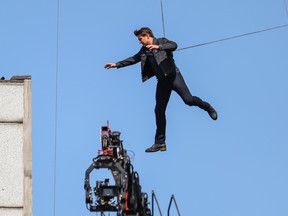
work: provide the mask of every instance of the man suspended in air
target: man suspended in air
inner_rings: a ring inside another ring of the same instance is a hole
[[[166,151],[166,116],[165,114],[167,106],[172,90],[174,90],[181,97],[185,104],[192,106],[196,106],[208,112],[209,116],[214,120],[217,120],[217,112],[209,103],[202,100],[198,97],[192,96],[179,70],[175,64],[173,53],[177,48],[177,43],[176,43],[165,38],[155,38],[151,29],[147,27],[143,27],[133,32],[138,39],[139,43],[143,45],[138,53],[124,60],[114,63],[108,63],[103,66],[107,69],[124,67],[141,62],[142,78],[143,82],[154,76],[157,78],[156,97],[155,115],[156,117],[156,131],[154,144],[145,151],[147,152]]]

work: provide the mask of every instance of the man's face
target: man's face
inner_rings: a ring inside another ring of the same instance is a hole
[[[136,37],[138,37],[139,43],[143,45],[144,46],[152,44],[151,43],[151,37],[148,35],[143,36],[139,35]]]

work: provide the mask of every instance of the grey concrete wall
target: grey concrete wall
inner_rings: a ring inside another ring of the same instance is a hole
[[[24,82],[12,82],[2,81],[0,84],[0,122],[23,122],[24,113],[23,104],[23,100],[24,92],[23,90],[24,86]]]
[[[32,216],[32,129],[32,111],[31,104],[32,98],[31,83],[31,79],[26,77],[18,79],[15,79],[0,81],[0,216]]]

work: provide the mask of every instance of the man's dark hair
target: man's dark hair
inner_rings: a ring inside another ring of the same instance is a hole
[[[154,37],[153,33],[151,29],[147,27],[143,27],[138,30],[136,30],[135,29],[134,34],[137,38],[140,34],[140,36],[144,36],[149,35],[150,37]]]

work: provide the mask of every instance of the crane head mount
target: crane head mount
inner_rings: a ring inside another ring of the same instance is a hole
[[[121,133],[118,131],[112,131],[107,123],[107,126],[102,126],[100,131],[101,147],[98,151],[98,156],[94,158],[92,164],[86,169],[84,184],[86,206],[89,211],[94,212],[117,212],[119,216],[127,216],[131,215],[144,216],[151,216],[151,212],[148,206],[148,194],[142,192],[138,173],[134,169],[126,150],[123,147],[123,142],[120,138]],[[110,170],[115,183],[114,185],[110,185],[110,179],[105,177],[104,181],[97,180],[92,190],[90,183],[90,174],[95,169],[106,169]]]

